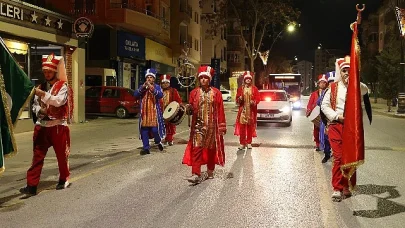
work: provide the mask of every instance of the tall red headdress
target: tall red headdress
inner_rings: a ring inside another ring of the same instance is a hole
[[[341,169],[345,177],[349,179],[349,186],[351,190],[356,186],[356,182],[355,178],[351,179],[351,178],[359,166],[364,163],[365,153],[364,136],[364,132],[362,114],[359,67],[360,49],[358,42],[358,29],[357,27],[360,22],[360,10],[356,7],[359,11],[358,16],[358,20],[351,25],[353,32],[351,47],[350,64],[350,71],[346,102],[345,104],[344,123],[342,143],[343,152]]]

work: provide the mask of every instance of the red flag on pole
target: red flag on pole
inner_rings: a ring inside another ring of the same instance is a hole
[[[350,70],[346,101],[345,106],[345,112],[342,144],[343,152],[341,169],[344,177],[346,177],[349,181],[349,187],[351,191],[356,185],[356,178],[352,178],[358,166],[364,163],[365,146],[364,145],[364,134],[362,113],[360,85],[359,68],[360,48],[358,42],[358,32],[357,28],[359,20],[351,25],[353,32],[351,47],[350,62]]]

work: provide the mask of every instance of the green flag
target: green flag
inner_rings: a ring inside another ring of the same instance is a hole
[[[0,131],[1,135],[0,140],[0,148],[1,152],[0,159],[0,174],[4,172],[5,168],[4,159],[13,155],[17,152],[17,148],[14,136],[13,130],[24,107],[34,93],[33,85],[28,77],[13,57],[0,36]]]

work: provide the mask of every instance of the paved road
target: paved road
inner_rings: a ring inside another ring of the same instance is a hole
[[[72,126],[72,187],[62,191],[53,190],[57,179],[57,171],[53,150],[49,152],[41,182],[42,191],[39,195],[23,200],[16,189],[24,185],[24,172],[29,165],[31,145],[30,133],[18,134],[20,153],[7,161],[7,171],[0,180],[0,218],[4,227],[132,227],[372,227],[402,227],[405,216],[405,198],[401,196],[405,189],[403,180],[405,160],[404,120],[375,115],[373,126],[366,125],[366,161],[358,173],[359,189],[356,195],[339,203],[333,203],[330,198],[330,162],[321,165],[322,153],[314,152],[311,133],[311,124],[304,116],[304,110],[294,112],[292,127],[285,127],[274,124],[259,124],[258,129],[259,137],[254,140],[254,149],[247,151],[237,151],[238,138],[233,135],[233,124],[236,114],[231,104],[227,104],[228,132],[226,139],[226,166],[217,168],[216,178],[192,187],[183,179],[191,170],[180,163],[188,134],[186,123],[179,127],[176,144],[163,152],[153,151],[151,155],[139,156],[136,119],[121,120],[106,118],[94,120],[86,124]]]

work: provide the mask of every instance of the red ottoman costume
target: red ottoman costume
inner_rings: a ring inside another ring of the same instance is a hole
[[[317,102],[322,93],[322,90],[320,89],[317,90],[311,93],[307,106],[306,115],[308,117],[316,106],[317,106]],[[320,142],[319,139],[319,127],[318,127],[315,125],[313,125],[313,139],[316,145],[316,150],[319,151]],[[324,76],[322,74],[318,76],[319,80],[318,81],[318,86],[319,84],[319,83]]]
[[[161,86],[163,90],[162,109],[164,111],[168,104],[169,104],[174,101],[178,102],[180,105],[182,102],[182,100],[178,92],[175,88],[170,87],[169,83],[169,87],[165,88],[164,89],[162,84]],[[176,125],[170,123],[166,121],[165,120],[166,136],[165,141],[170,145],[174,144],[173,143],[173,137],[175,133],[176,135]],[[166,82],[170,83],[171,76],[166,74],[160,77],[161,83],[161,84]]]
[[[240,145],[239,149],[243,149],[247,146],[250,150],[253,137],[257,137],[256,129],[257,125],[257,105],[260,101],[260,96],[257,86],[252,85],[253,73],[247,70],[243,75],[244,85],[237,90],[236,101],[239,105],[239,109],[236,121],[234,135],[240,136]]]
[[[48,81],[51,87],[47,92],[40,90],[44,96],[35,95],[34,102],[32,109],[38,118],[34,128],[33,143],[33,158],[31,167],[27,170],[27,187],[20,189],[21,192],[29,194],[36,194],[45,157],[48,151],[49,147],[53,147],[56,154],[59,170],[59,182],[56,189],[64,189],[70,184],[68,182],[70,175],[68,158],[70,153],[70,132],[68,124],[72,118],[73,104],[73,96],[72,91],[67,84],[67,80],[65,66],[63,57],[51,55],[43,56],[42,70],[57,72],[53,79]]]
[[[221,92],[217,88],[209,86],[209,83],[208,86],[195,88],[190,94],[188,109],[192,111],[192,121],[189,141],[185,151],[182,163],[187,165],[192,166],[192,177],[188,178],[188,181],[195,183],[199,183],[208,177],[212,177],[216,164],[224,167],[225,163],[224,142],[223,136],[226,132],[226,124],[224,108]],[[215,70],[208,66],[201,66],[198,71],[198,78],[207,77],[210,81]],[[201,166],[207,164],[208,176],[201,176]]]

